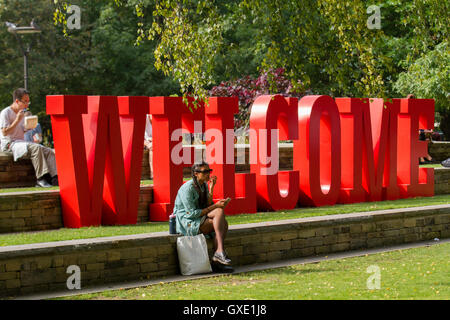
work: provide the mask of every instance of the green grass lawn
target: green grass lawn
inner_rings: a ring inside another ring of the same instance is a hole
[[[439,163],[433,163],[431,164],[427,164],[419,165],[420,167],[427,168],[445,168]]]
[[[243,300],[247,299],[268,300],[320,300],[337,299],[347,300],[354,299],[361,300],[418,299],[450,300],[450,243],[425,247],[395,251],[359,257],[336,260],[329,260],[318,263],[297,265],[288,267],[231,275],[224,275],[196,280],[168,283],[161,282],[147,287],[125,290],[106,291],[98,294],[91,294],[68,297],[64,299],[101,299],[154,300],[198,300]],[[372,287],[377,282],[370,281],[369,277],[374,277],[376,268],[379,272],[379,288]]]
[[[450,204],[450,195],[439,195],[432,197],[426,197],[406,199],[391,201],[371,202],[311,208],[297,208],[293,210],[288,210],[273,212],[264,212],[253,214],[243,214],[230,216],[226,217],[230,225],[262,222],[320,216],[379,210],[425,206],[443,204]],[[4,234],[0,234],[0,246],[15,245],[46,242],[80,239],[125,235],[151,233],[152,232],[168,231],[168,222],[150,222],[141,224],[124,226],[111,226],[87,227],[76,229],[72,229],[64,228],[55,230]]]

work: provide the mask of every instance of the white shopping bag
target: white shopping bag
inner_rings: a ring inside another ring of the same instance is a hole
[[[181,274],[184,275],[191,275],[204,273],[208,273],[212,272],[212,270],[209,259],[207,247],[206,240],[203,234],[199,234],[195,236],[183,236],[177,238],[177,249]]]

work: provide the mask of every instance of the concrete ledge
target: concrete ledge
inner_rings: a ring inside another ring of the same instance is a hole
[[[58,229],[64,227],[60,199],[59,190],[16,192],[10,193],[0,193],[0,233],[7,233]],[[138,223],[149,222],[149,205],[153,200],[153,186],[141,186],[140,191],[138,209]]]
[[[8,188],[13,187],[31,187],[36,185],[36,179],[34,173],[34,169],[29,158],[23,158],[16,162],[13,161],[12,153],[8,152],[0,152],[0,187]],[[450,142],[446,141],[433,141],[429,146],[429,153],[434,160],[440,162],[450,157]],[[293,162],[293,143],[279,143],[279,165],[282,170],[292,170]],[[238,148],[244,149],[245,159],[244,164],[236,164],[236,172],[242,172],[249,171],[249,145],[241,144],[243,145],[235,144],[235,163],[237,163],[237,152]],[[149,154],[148,150],[144,150],[143,154],[141,176],[141,180],[150,179]],[[205,145],[195,145],[197,152],[204,153]],[[190,176],[190,170],[187,166],[183,171],[184,176]]]
[[[360,213],[336,215],[231,226],[225,243],[229,255],[235,266],[241,266],[360,249],[380,247],[427,240],[438,238],[442,239],[450,237],[450,204],[425,207],[389,210]],[[34,293],[66,290],[66,282],[70,274],[66,274],[68,266],[75,265],[81,269],[81,284],[83,288],[109,283],[161,278],[179,273],[176,246],[177,235],[170,235],[166,232],[159,233],[68,241],[14,246],[0,247],[0,296],[26,295]],[[210,256],[213,250],[212,240],[207,240]]]
[[[36,181],[35,172],[29,157],[24,157],[16,162],[14,162],[12,152],[0,152],[0,187],[8,188],[15,187],[32,187],[36,186]]]
[[[304,257],[285,260],[234,267],[234,275],[238,274],[271,269],[281,268],[303,264],[319,263],[325,261],[340,259],[345,259],[370,255],[400,250],[405,250],[423,247],[428,247],[434,245],[440,245],[450,243],[450,238],[446,239],[423,241],[405,244],[395,245],[378,248],[354,250],[328,254],[317,255],[310,257]],[[37,300],[50,299],[75,296],[83,294],[93,294],[105,291],[135,289],[135,288],[152,286],[161,283],[171,283],[183,281],[189,281],[208,278],[223,275],[222,273],[209,273],[189,276],[177,275],[168,276],[161,279],[131,281],[111,284],[105,284],[94,287],[84,288],[68,291],[69,290],[33,294],[25,296],[16,297],[16,300]]]
[[[33,166],[29,157],[25,157],[15,162],[13,160],[13,156],[11,152],[0,152],[0,188],[25,187],[34,187],[36,184],[36,179]],[[292,170],[293,160],[293,143],[279,143],[279,151],[280,155],[279,162],[280,168],[284,170]],[[244,153],[245,157],[244,164],[236,164],[236,172],[250,171],[249,158],[249,145],[235,145],[234,154],[235,163],[237,163],[237,157],[238,149],[245,149]],[[145,180],[150,179],[149,152],[148,150],[144,150],[142,159],[141,180]],[[205,151],[205,145],[192,145],[191,147],[195,148],[196,156],[200,158]],[[183,175],[188,178],[191,174],[190,167],[185,167],[183,170]]]
[[[7,233],[56,229],[64,227],[60,201],[59,191],[46,191],[41,191],[20,192],[8,193],[0,193],[0,233]],[[138,207],[138,223],[149,222],[149,205],[153,200],[153,185],[141,186]],[[434,172],[435,182],[435,194],[450,194],[450,168],[435,168]]]
[[[437,161],[441,162],[450,157],[450,141],[432,141],[434,142],[428,144],[428,149],[429,153],[435,161]]]

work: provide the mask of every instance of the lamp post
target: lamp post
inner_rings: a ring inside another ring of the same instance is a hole
[[[14,35],[18,41],[19,45],[24,57],[24,88],[28,91],[28,56],[31,50],[31,45],[29,42],[25,48],[21,36],[28,34],[34,34],[42,32],[33,19],[31,22],[30,26],[24,27],[17,27],[15,24],[8,22],[5,23],[8,28],[8,31]]]

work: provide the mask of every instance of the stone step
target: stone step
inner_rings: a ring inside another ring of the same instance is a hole
[[[225,243],[226,249],[234,267],[273,262],[304,257],[403,244],[429,240],[450,238],[450,204],[433,206],[344,214],[230,226]],[[176,240],[180,235],[170,235],[166,232],[124,236],[0,247],[0,297],[18,296],[42,292],[68,290],[67,283],[69,277],[75,272],[79,272],[82,289],[110,283],[158,279],[179,274]],[[207,240],[209,255],[213,254],[213,240]]]

